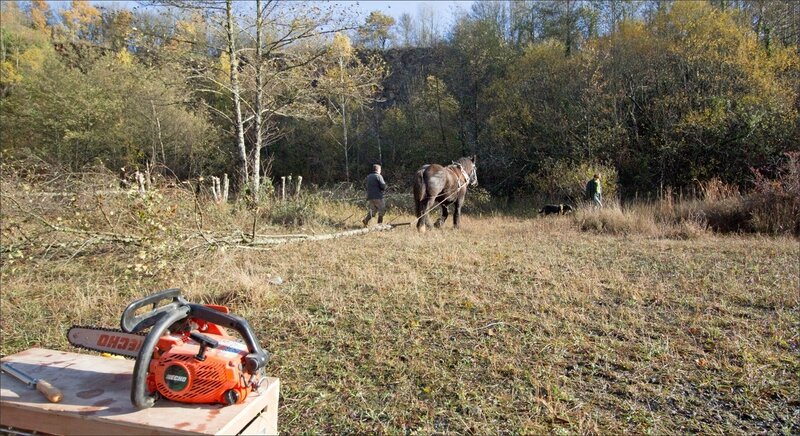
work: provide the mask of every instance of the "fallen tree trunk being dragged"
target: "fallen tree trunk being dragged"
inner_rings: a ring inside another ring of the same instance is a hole
[[[384,231],[392,229],[397,226],[386,224],[379,224],[372,227],[341,232],[317,235],[295,236],[288,238],[266,238],[249,241],[247,245],[257,246],[258,245],[276,245],[304,241],[318,241],[359,235],[377,231]]]
[[[206,246],[222,246],[236,248],[262,250],[268,250],[274,247],[285,244],[307,241],[319,241],[360,235],[377,231],[386,231],[400,226],[407,225],[410,223],[402,223],[398,224],[379,224],[375,226],[367,228],[351,230],[341,232],[317,235],[305,235],[301,234],[293,235],[288,235],[281,237],[271,237],[268,235],[258,235],[256,238],[228,237],[215,238],[203,233],[198,234],[206,241]],[[201,246],[192,247],[192,250],[203,247]]]

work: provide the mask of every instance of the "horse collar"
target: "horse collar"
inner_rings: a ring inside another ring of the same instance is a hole
[[[470,180],[469,176],[461,164],[455,164],[459,169],[464,177],[464,184],[462,185],[459,180],[459,188],[463,186],[467,186],[469,184]]]
[[[465,170],[464,172],[464,166],[457,162],[453,162],[453,164],[449,166],[452,167],[450,168],[455,167],[459,169],[464,177],[464,184],[461,184],[461,180],[458,181],[458,188],[455,189],[461,189],[462,186],[466,186],[469,185],[469,176]]]

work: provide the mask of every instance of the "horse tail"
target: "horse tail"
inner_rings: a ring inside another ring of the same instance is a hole
[[[422,216],[425,211],[424,200],[426,196],[426,184],[424,178],[424,171],[426,167],[424,167],[415,173],[412,183],[413,187],[413,195],[415,204],[416,216],[418,218]]]

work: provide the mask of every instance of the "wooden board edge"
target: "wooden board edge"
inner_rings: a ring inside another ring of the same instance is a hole
[[[157,427],[151,427],[116,421],[102,420],[98,417],[77,415],[73,413],[61,413],[57,411],[52,411],[43,414],[40,410],[11,403],[4,403],[0,409],[0,425],[17,429],[47,433],[57,435],[69,435],[73,434],[90,435],[130,434],[143,435],[157,435],[164,434],[187,435],[198,435],[202,433]]]

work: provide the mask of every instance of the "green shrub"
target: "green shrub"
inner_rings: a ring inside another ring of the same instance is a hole
[[[751,223],[753,230],[769,234],[790,233],[800,237],[800,152],[786,153],[787,160],[779,170],[775,179],[769,179],[756,170],[753,170],[755,177],[755,188],[748,198],[747,204],[751,217]]]
[[[298,198],[294,198],[284,201],[275,200],[269,204],[268,211],[269,221],[273,224],[287,226],[302,226],[314,223],[318,219],[317,208],[321,200],[315,195],[302,195]]]
[[[482,187],[478,186],[479,187],[469,188],[465,201],[465,205],[470,208],[480,211],[485,211],[491,208],[493,201],[492,197],[489,191]]]

